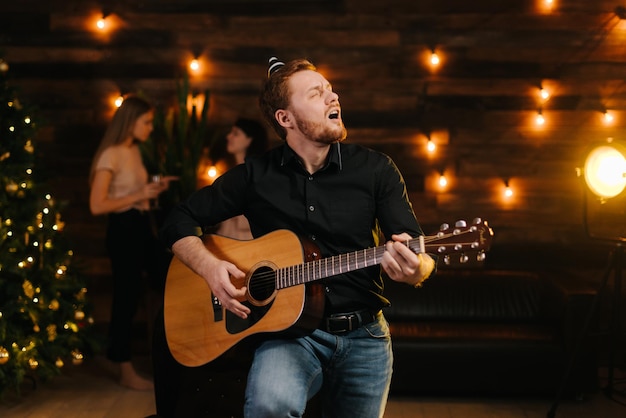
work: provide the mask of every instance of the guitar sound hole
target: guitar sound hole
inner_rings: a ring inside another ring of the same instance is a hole
[[[271,297],[275,291],[275,273],[273,269],[267,266],[262,266],[255,271],[250,278],[248,285],[248,291],[251,297],[256,301],[261,302],[265,301]]]

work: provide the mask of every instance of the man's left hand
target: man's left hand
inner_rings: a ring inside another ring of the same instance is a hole
[[[391,236],[391,240],[385,244],[386,249],[381,261],[381,266],[390,278],[395,281],[407,283],[414,286],[418,285],[429,276],[434,267],[434,261],[429,255],[424,253],[419,255],[414,253],[405,243],[413,238],[406,233],[396,234]]]

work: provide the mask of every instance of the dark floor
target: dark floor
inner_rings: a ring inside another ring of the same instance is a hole
[[[115,371],[107,361],[101,358],[94,358],[79,366],[71,366],[60,376],[49,382],[36,385],[25,384],[22,398],[10,396],[0,402],[0,416],[6,418],[120,418],[144,418],[155,413],[154,393],[124,389],[116,383]],[[573,418],[622,418],[626,416],[626,370],[616,369],[613,399],[600,392],[587,395],[583,400],[565,399],[558,403],[552,398],[510,398],[416,397],[407,398],[391,397],[384,418],[534,418],[547,417],[550,411],[554,412],[554,417]],[[147,357],[139,357],[136,364],[143,373],[150,375],[150,363]],[[607,369],[601,368],[599,377],[602,387],[606,386]]]

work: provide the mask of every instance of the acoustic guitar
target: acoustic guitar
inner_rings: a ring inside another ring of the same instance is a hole
[[[206,247],[219,258],[230,261],[247,274],[243,280],[231,279],[236,288],[247,287],[246,298],[240,301],[252,309],[247,319],[242,319],[223,308],[204,279],[193,272],[176,257],[172,259],[166,280],[164,304],[165,333],[169,348],[174,358],[181,364],[187,366],[201,366],[215,359],[243,339],[254,334],[313,329],[319,325],[324,309],[324,297],[323,288],[318,280],[359,269],[380,264],[385,250],[384,245],[321,259],[317,247],[289,230],[278,230],[255,239],[245,241],[209,234],[204,241]],[[445,223],[435,235],[422,236],[406,241],[405,245],[416,253],[428,252],[439,255],[446,263],[451,255],[458,255],[460,262],[467,262],[471,253],[481,262],[491,242],[493,232],[486,222],[476,219],[470,226],[461,220],[452,228]]]

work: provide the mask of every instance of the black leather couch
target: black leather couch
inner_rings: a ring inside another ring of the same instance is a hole
[[[395,358],[391,395],[555,395],[571,357],[580,330],[593,301],[594,291],[575,286],[551,276],[528,272],[475,269],[471,270],[440,270],[419,289],[387,280],[385,294],[393,304],[384,311],[391,328]],[[153,349],[157,410],[159,417],[237,417],[241,415],[247,370],[252,354],[251,344],[242,343],[213,362],[197,368],[178,366],[167,349],[161,317],[155,330]],[[591,340],[584,340],[564,389],[564,395],[596,391],[597,379],[596,353]],[[316,403],[312,402],[306,416],[317,416]]]
[[[384,311],[391,328],[395,359],[391,393],[406,395],[442,394],[449,395],[554,395],[561,383],[593,301],[595,291],[569,282],[561,277],[530,272],[499,270],[441,270],[419,289],[408,288],[402,284],[387,282],[385,292],[393,305]],[[563,389],[565,394],[579,395],[597,390],[597,374],[596,353],[593,338],[585,338],[575,354],[573,366]]]

